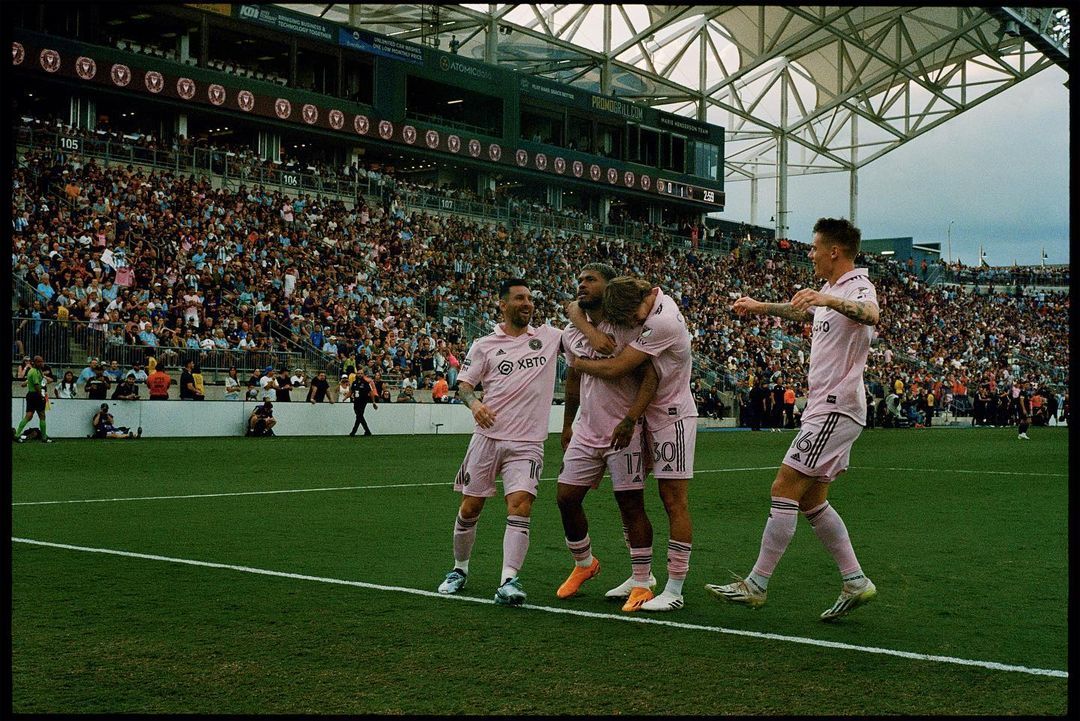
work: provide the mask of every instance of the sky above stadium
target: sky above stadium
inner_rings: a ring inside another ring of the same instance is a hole
[[[912,237],[916,243],[941,242],[942,257],[947,257],[950,221],[952,257],[968,265],[977,265],[980,243],[990,265],[1037,265],[1044,246],[1048,264],[1069,263],[1069,90],[1062,85],[1069,76],[1055,65],[880,158],[860,171],[857,223],[865,238]],[[790,237],[809,242],[812,226],[819,216],[849,216],[849,174],[843,173],[789,177]],[[727,182],[724,219],[750,221],[750,182]],[[757,224],[769,226],[775,209],[775,180],[759,182]]]

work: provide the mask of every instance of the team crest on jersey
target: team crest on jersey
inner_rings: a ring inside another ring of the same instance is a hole
[[[533,339],[529,341],[529,345],[530,349],[534,350],[538,350],[543,346],[542,342],[538,339]]]

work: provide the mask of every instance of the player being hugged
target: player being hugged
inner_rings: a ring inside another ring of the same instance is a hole
[[[496,603],[515,606],[523,604],[527,597],[517,577],[528,551],[531,508],[543,469],[543,444],[547,438],[562,331],[547,325],[530,326],[534,306],[527,282],[521,279],[504,280],[499,289],[499,306],[503,318],[492,333],[473,342],[458,377],[458,398],[471,410],[475,423],[474,432],[453,487],[463,495],[453,532],[454,567],[437,590],[444,594],[456,593],[466,586],[478,518],[486,500],[496,494],[496,475],[502,475],[507,514],[503,543],[503,564],[500,584],[495,595]],[[482,402],[476,395],[476,386],[482,385],[484,396]]]
[[[697,409],[690,386],[692,361],[690,333],[676,301],[644,279],[623,276],[610,280],[604,293],[603,310],[607,320],[617,325],[637,329],[637,336],[614,359],[575,359],[574,366],[578,372],[607,380],[618,379],[633,371],[646,360],[650,361],[658,377],[657,393],[645,412],[645,448],[650,452],[653,474],[658,483],[660,495],[669,519],[670,534],[667,561],[668,579],[663,593],[654,597],[647,580],[651,574],[651,533],[648,547],[631,547],[633,579],[624,611],[672,611],[684,606],[682,590],[688,572],[692,541],[692,529],[688,503],[688,487],[693,475]],[[572,303],[567,312],[574,325],[583,330],[590,325],[579,307]]]
[[[809,391],[801,428],[788,450],[771,488],[771,509],[763,534],[758,558],[749,576],[726,585],[707,585],[706,589],[721,599],[758,608],[765,603],[768,581],[794,534],[799,511],[804,514],[822,543],[836,560],[844,584],[837,602],[819,616],[824,621],[834,620],[876,597],[876,587],[864,574],[854,553],[845,523],[827,500],[830,483],[848,467],[851,448],[865,424],[866,402],[863,375],[874,326],[880,321],[876,292],[865,269],[854,267],[862,233],[846,219],[820,218],[813,228],[813,242],[809,254],[816,276],[826,281],[819,291],[800,289],[787,304],[763,303],[748,297],[739,298],[732,308],[740,315],[773,315],[790,320],[813,323],[808,378]]]
[[[582,506],[589,489],[598,487],[606,470],[610,470],[613,491],[623,519],[624,537],[630,549],[639,548],[651,560],[652,529],[644,510],[644,483],[648,453],[643,449],[642,416],[656,393],[658,378],[650,362],[646,358],[633,373],[609,380],[592,375],[581,375],[572,367],[567,369],[562,445],[564,453],[557,484],[557,500],[563,524],[566,543],[575,564],[573,571],[557,591],[558,598],[568,598],[576,594],[583,583],[600,572],[600,562],[593,556],[587,516]],[[597,344],[571,323],[564,331],[563,344],[569,364],[578,357],[596,359],[612,358],[638,337],[638,329],[618,326],[607,321],[602,305],[607,284],[618,275],[615,269],[605,263],[589,263],[579,273],[577,303],[590,316],[584,330],[601,335]],[[636,579],[632,575],[625,583],[605,594],[608,598],[626,600]],[[656,584],[646,568],[639,585],[647,588]],[[624,610],[635,611],[640,603],[636,602]]]

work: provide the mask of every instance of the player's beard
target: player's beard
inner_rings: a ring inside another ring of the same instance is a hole
[[[584,300],[578,299],[578,306],[584,310],[593,312],[599,310],[602,306],[603,296],[593,298]]]

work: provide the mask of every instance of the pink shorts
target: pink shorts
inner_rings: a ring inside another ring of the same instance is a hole
[[[696,441],[697,424],[695,416],[679,420],[656,431],[646,428],[645,444],[651,453],[651,462],[653,475],[657,480],[670,479],[689,479],[693,477],[693,471]]]
[[[564,454],[557,483],[577,486],[590,486],[595,489],[600,485],[606,468],[611,474],[613,491],[617,492],[642,489],[648,470],[646,464],[648,455],[642,444],[641,424],[636,427],[629,445],[625,448],[617,450],[610,448],[594,448],[578,443],[577,436],[573,437]]]
[[[803,474],[829,483],[848,468],[852,445],[864,428],[850,416],[835,412],[803,420],[797,435],[786,453],[783,463]]]
[[[496,495],[496,476],[501,474],[503,481],[503,495],[518,491],[525,491],[536,497],[543,466],[543,442],[496,440],[474,433],[454,483],[454,490],[468,496],[481,497],[492,497]]]

